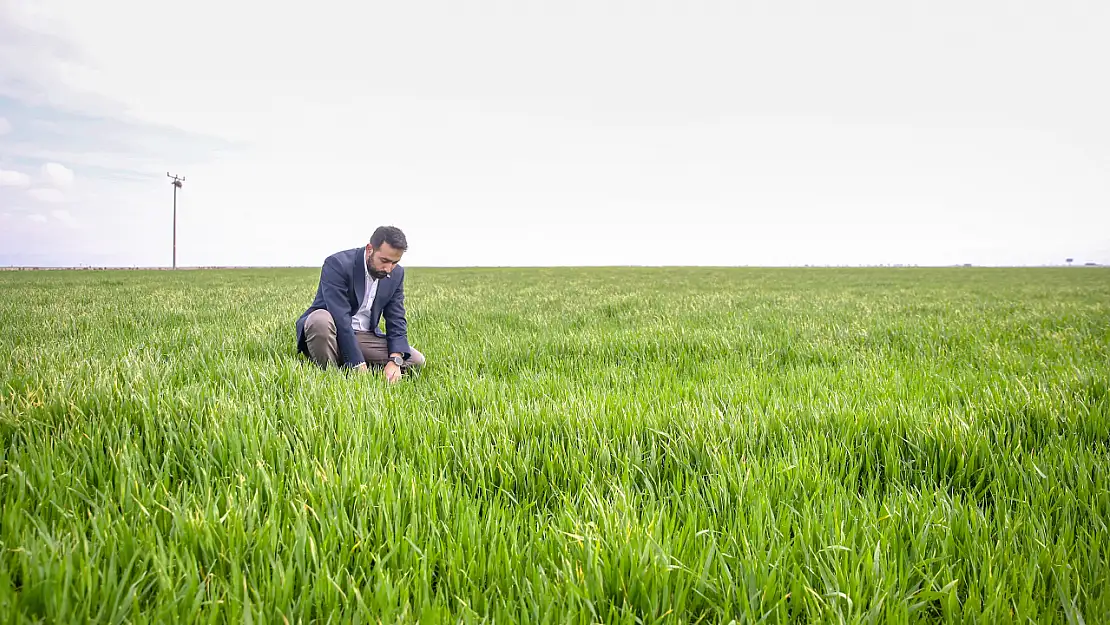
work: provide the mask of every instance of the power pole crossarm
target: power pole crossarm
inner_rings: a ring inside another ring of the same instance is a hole
[[[172,175],[168,171],[166,176],[172,178],[172,184],[174,188],[173,193],[173,268],[176,269],[176,197],[177,189],[181,188],[185,178]]]

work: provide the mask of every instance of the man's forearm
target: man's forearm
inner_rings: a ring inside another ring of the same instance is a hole
[[[352,327],[350,325],[350,317],[345,315],[333,315],[336,326],[337,343],[345,364],[352,367],[355,367],[365,362],[363,355],[359,346]]]

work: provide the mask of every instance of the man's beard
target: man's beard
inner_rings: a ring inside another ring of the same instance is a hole
[[[373,278],[379,280],[386,278],[389,273],[382,271],[374,269],[369,261],[367,261],[366,265],[369,275]]]

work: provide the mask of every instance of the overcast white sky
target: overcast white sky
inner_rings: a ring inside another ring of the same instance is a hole
[[[819,2],[574,1],[528,2],[315,2],[100,0],[0,0],[0,265],[169,265],[172,259],[172,191],[166,171],[187,177],[178,197],[178,265],[317,265],[332,251],[362,245],[379,223],[401,226],[410,237],[406,265],[757,264],[1032,264],[1110,260],[1110,3],[1097,1]]]

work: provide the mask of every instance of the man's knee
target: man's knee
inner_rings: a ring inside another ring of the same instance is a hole
[[[306,334],[335,333],[335,322],[330,312],[324,309],[318,309],[309,314],[305,322],[305,330]]]
[[[327,310],[319,309],[310,313],[305,320],[303,340],[298,348],[321,367],[338,362],[338,352],[336,342],[336,329],[334,320]]]
[[[414,348],[410,346],[410,355],[406,362],[406,366],[412,368],[419,368],[424,366],[426,361],[425,356]]]

